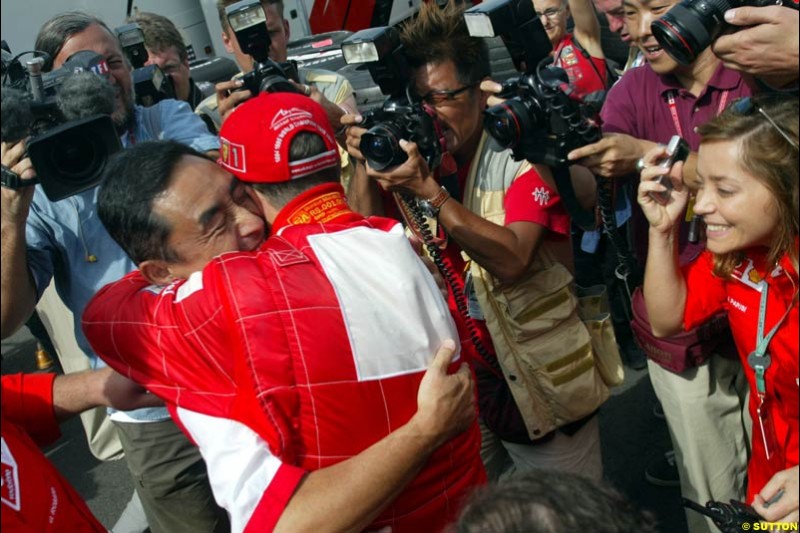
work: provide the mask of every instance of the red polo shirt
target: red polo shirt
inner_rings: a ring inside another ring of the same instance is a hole
[[[707,251],[683,270],[689,296],[684,314],[684,326],[687,330],[704,322],[719,310],[726,310],[735,342],[751,391],[749,409],[753,421],[752,454],[748,469],[748,503],[752,500],[775,473],[798,465],[798,445],[800,440],[798,378],[798,303],[793,299],[798,283],[798,276],[787,255],[773,268],[767,267],[763,251],[750,250],[745,261],[734,270],[730,279],[722,279],[712,274],[713,255]],[[760,423],[756,410],[759,405],[754,372],[747,362],[747,356],[755,350],[761,293],[765,284],[768,288],[764,331],[765,335],[780,321],[787,309],[791,309],[769,344],[767,351],[772,362],[766,371],[765,419]],[[771,454],[767,458],[767,446]]]

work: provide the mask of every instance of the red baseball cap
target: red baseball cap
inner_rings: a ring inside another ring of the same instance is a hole
[[[279,92],[275,93],[262,93],[238,106],[225,121],[220,132],[220,156],[218,163],[242,181],[252,183],[278,183],[309,175],[326,168],[340,165],[338,146],[324,109],[309,97],[300,94]],[[317,155],[301,160],[289,162],[289,151],[292,141],[297,134],[304,131],[319,134],[322,138],[327,150]]]

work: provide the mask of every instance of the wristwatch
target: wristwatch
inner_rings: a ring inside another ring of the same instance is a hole
[[[419,204],[425,216],[430,218],[437,219],[439,214],[440,209],[442,206],[451,196],[446,188],[443,185],[438,192],[432,198],[420,200]]]

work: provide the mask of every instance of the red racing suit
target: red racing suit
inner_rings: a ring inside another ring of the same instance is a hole
[[[217,501],[230,512],[233,531],[271,531],[303,475],[353,457],[407,422],[416,411],[416,394],[429,360],[443,339],[456,337],[452,319],[428,271],[413,251],[398,222],[380,218],[366,219],[348,209],[339,185],[322,185],[302,194],[283,209],[273,226],[273,235],[257,253],[224,253],[188,279],[156,290],[136,271],[100,291],[84,312],[83,328],[95,351],[111,366],[140,383],[170,404],[179,424],[200,447]],[[391,525],[393,533],[439,531],[454,518],[464,496],[486,477],[479,456],[480,437],[477,424],[436,451],[423,469],[371,525],[369,530]]]
[[[2,377],[2,480],[2,531],[7,532],[103,532],[107,531],[93,515],[80,496],[43,454],[37,444],[48,444],[57,439],[60,433],[53,409],[53,382],[56,374],[32,375],[17,374]]]

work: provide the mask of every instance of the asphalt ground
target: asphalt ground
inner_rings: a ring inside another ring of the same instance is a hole
[[[626,369],[626,378],[624,384],[612,390],[612,396],[600,410],[600,425],[605,477],[607,481],[644,509],[651,511],[657,517],[661,533],[681,533],[686,531],[685,517],[680,502],[680,491],[676,488],[655,487],[644,479],[644,469],[647,464],[657,459],[671,446],[665,422],[655,417],[652,412],[656,399],[646,370],[636,371]],[[88,448],[80,420],[75,418],[62,425],[62,438],[52,446],[45,449],[45,453],[85,499],[91,509],[102,523],[109,528],[116,522],[132,495],[133,485],[124,461],[101,462],[94,458]],[[2,374],[35,371],[35,341],[28,331],[24,328],[2,342]]]

